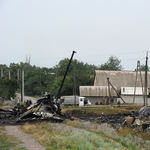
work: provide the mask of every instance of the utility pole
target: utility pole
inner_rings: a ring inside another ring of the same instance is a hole
[[[124,103],[125,103],[125,102],[121,96],[114,87],[109,80],[109,78],[107,78],[109,91],[109,94],[111,97],[110,92],[110,84],[116,93],[121,99]]]
[[[10,80],[11,78],[10,70],[8,71],[9,77]]]
[[[17,71],[17,77],[19,83],[19,68]]]
[[[141,70],[140,61],[137,61],[137,65],[136,74],[135,86],[134,91],[133,104],[135,102],[135,98],[136,88],[137,79],[138,73],[138,68],[140,71],[140,77],[142,89],[143,98],[144,104],[145,107],[145,101],[143,89],[143,83],[142,79]]]
[[[77,53],[74,51],[73,50],[72,55],[70,59],[69,63],[66,70],[63,80],[59,89],[59,91],[57,95],[56,100],[57,101],[60,95],[61,90],[66,77],[69,67],[71,63],[72,59],[74,55],[74,53]]]
[[[41,86],[41,67],[40,69],[40,88]]]
[[[1,77],[3,77],[3,69],[1,67]]]
[[[74,90],[75,100],[74,104],[76,105],[76,72],[74,70]]]
[[[110,103],[111,96],[110,89],[110,85],[109,78],[107,78],[108,84],[109,97],[109,105]]]
[[[22,69],[20,69],[20,85],[21,97],[21,103],[22,101]]]
[[[148,52],[147,50],[146,59],[145,72],[145,98],[146,106],[148,106],[147,93],[147,72],[148,64],[147,66],[148,56]]]
[[[57,67],[56,69],[56,81],[57,79]]]
[[[24,69],[22,69],[22,96],[21,99],[23,103],[24,100]]]

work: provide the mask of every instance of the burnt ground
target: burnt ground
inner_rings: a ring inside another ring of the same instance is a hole
[[[78,110],[71,110],[73,111],[68,111],[64,114],[62,114],[62,118],[65,119],[71,119],[73,117],[86,121],[95,122],[101,124],[101,123],[116,124],[122,124],[125,120],[126,117],[130,115],[131,116],[139,117],[137,116],[140,114],[131,112],[128,113],[118,114],[105,115],[103,114],[99,115],[93,112],[89,112]],[[11,125],[21,125],[25,123],[26,122],[35,123],[43,121],[60,122],[64,121],[62,120],[49,119],[51,118],[43,119],[43,120],[33,117],[35,118],[28,118],[20,121],[16,121],[16,117],[10,112],[8,111],[6,112],[0,112],[0,126]]]

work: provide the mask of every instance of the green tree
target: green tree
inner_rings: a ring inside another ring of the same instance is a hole
[[[93,85],[94,81],[94,74],[96,69],[98,69],[99,68],[94,65],[89,65],[86,63],[85,65],[84,63],[79,61],[75,59],[76,60],[72,60],[71,64],[67,73],[67,76],[64,84],[61,91],[60,95],[73,95],[74,79],[74,70],[76,73],[76,94],[79,95],[79,86],[82,85]],[[60,61],[58,65],[53,68],[57,69],[58,78],[54,80],[54,83],[49,86],[50,91],[56,96],[58,93],[58,91],[62,82],[67,67],[69,62],[69,59],[66,58],[66,59]]]
[[[123,70],[123,68],[121,64],[120,65],[121,61],[121,59],[120,61],[117,57],[113,56],[110,56],[107,62],[103,64],[101,64],[99,69],[102,70]]]
[[[71,76],[67,76],[64,83],[63,87],[62,87],[60,95],[72,95],[73,93],[73,81],[71,80],[73,80]],[[55,78],[55,80],[51,87],[50,88],[51,93],[56,97],[57,97],[58,92],[60,88],[63,78],[63,76],[61,76],[57,78],[57,81]]]
[[[146,68],[144,64],[142,65],[141,66],[141,71],[145,71]],[[149,71],[150,69],[149,67],[147,67],[147,71]]]
[[[5,99],[9,99],[12,98],[10,97],[15,98],[15,93],[18,88],[18,81],[17,80],[12,78],[13,79],[5,79],[4,77],[0,77],[0,94],[2,97],[3,95]]]

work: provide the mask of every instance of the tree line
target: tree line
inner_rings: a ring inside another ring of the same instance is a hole
[[[19,63],[10,63],[9,67],[5,65],[0,64],[0,69],[3,69],[3,77],[0,77],[0,96],[4,96],[6,100],[11,98],[9,97],[15,97],[15,91],[20,89],[20,75],[18,80],[18,71],[19,69],[19,73],[22,68],[24,71],[24,89],[25,95],[33,96],[36,95],[41,95],[44,91],[50,92],[56,97],[58,93],[59,89],[65,73],[69,60],[70,59],[66,58],[62,60],[61,59],[59,63],[58,64],[51,68],[42,67],[42,68],[30,65],[31,64],[21,62]],[[107,62],[98,66],[94,65],[90,65],[81,61],[76,60],[78,59],[73,59],[70,66],[69,70],[68,70],[66,78],[60,94],[61,95],[72,95],[76,92],[77,95],[79,95],[79,86],[85,86],[83,85],[91,86],[94,84],[94,80],[95,70],[123,70],[123,68],[121,64],[121,60],[114,56],[110,56]],[[8,72],[10,69],[11,75],[11,79],[8,78],[9,74]],[[76,82],[75,86],[74,84],[74,78]]]

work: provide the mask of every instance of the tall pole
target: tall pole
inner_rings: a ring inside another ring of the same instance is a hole
[[[11,78],[10,70],[8,71],[9,77],[10,80]]]
[[[24,69],[22,69],[22,97],[21,98],[23,103],[24,99]]]
[[[114,87],[110,82],[108,77],[107,79],[108,81],[109,90],[110,88],[110,84],[116,93],[121,99],[124,103],[125,103],[125,102],[121,96]],[[109,92],[110,94],[110,89]]]
[[[74,90],[75,100],[74,104],[76,105],[76,72],[74,70]]]
[[[19,68],[17,72],[17,78],[19,83]]]
[[[140,71],[140,77],[142,89],[143,98],[144,104],[145,107],[145,99],[143,89],[143,85],[141,72],[140,61],[137,61],[137,65],[136,74],[135,86],[134,91],[133,104],[135,102],[135,98],[136,88],[137,79],[138,73],[138,67]]]
[[[148,106],[147,95],[147,69],[148,65],[147,67],[148,55],[148,50],[147,52],[146,59],[145,72],[145,96],[146,106]]]
[[[140,60],[139,62],[140,74],[141,84],[142,88],[142,92],[143,96],[144,105],[145,107],[144,95],[143,87],[143,83],[141,71]]]
[[[57,101],[60,95],[61,90],[66,77],[68,70],[72,60],[74,53],[77,53],[74,51],[73,50],[72,55],[71,57],[68,65],[66,71],[62,82],[58,93],[56,98],[56,102]]]
[[[40,88],[41,86],[41,67],[40,69]]]
[[[111,94],[110,91],[110,85],[109,78],[107,78],[108,84],[109,97],[109,105],[110,103]]]
[[[3,77],[3,69],[1,69],[1,77]]]
[[[138,69],[138,65],[137,63],[136,75],[135,86],[134,90],[134,94],[133,103],[135,102],[135,96],[136,88],[137,76]]]
[[[20,69],[20,85],[21,97],[21,102],[22,100],[22,69]]]

